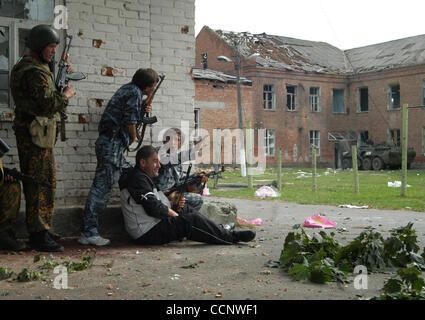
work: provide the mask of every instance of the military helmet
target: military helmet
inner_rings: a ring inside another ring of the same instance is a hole
[[[51,43],[60,44],[60,39],[55,29],[48,25],[38,25],[31,29],[26,44],[28,48],[37,53],[41,53],[45,47]]]

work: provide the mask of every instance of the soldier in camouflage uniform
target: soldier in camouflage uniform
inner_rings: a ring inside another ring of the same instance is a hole
[[[17,240],[13,231],[12,226],[15,221],[20,209],[21,188],[20,183],[10,176],[3,174],[2,160],[0,157],[0,249],[18,251],[25,249],[26,245],[22,242]]]
[[[97,163],[95,175],[86,203],[84,211],[84,222],[81,235],[79,242],[85,245],[89,244],[99,246],[107,245],[111,241],[100,236],[99,231],[98,217],[104,210],[109,200],[113,186],[118,180],[124,168],[132,168],[130,163],[125,159],[124,150],[136,140],[136,126],[141,123],[142,119],[141,115],[151,110],[151,106],[147,105],[145,110],[141,110],[143,95],[150,95],[155,88],[159,80],[158,74],[152,69],[138,69],[134,75],[131,82],[122,86],[112,97],[105,109],[98,126],[99,136],[95,144]]]
[[[15,112],[14,128],[17,144],[21,172],[30,175],[39,180],[45,181],[54,186],[56,182],[55,167],[53,148],[42,148],[34,144],[29,131],[30,123],[38,116],[53,118],[59,111],[64,111],[70,98],[75,94],[75,90],[71,86],[66,87],[62,94],[56,89],[54,79],[49,65],[54,59],[59,38],[58,34],[52,27],[45,25],[39,25],[31,29],[26,46],[30,49],[29,55],[24,56],[12,69],[10,84],[11,90],[16,107]],[[23,182],[23,186],[26,203],[26,218],[27,230],[30,235],[29,244],[34,250],[51,252],[63,251],[63,247],[56,242],[49,231],[54,212],[55,194],[55,189],[46,187],[32,182]]]
[[[176,128],[171,128],[165,132],[164,137],[166,137],[163,142],[165,146],[167,144],[168,149],[161,153],[161,167],[159,170],[159,176],[153,179],[159,190],[163,191],[168,190],[178,183],[184,182],[186,175],[183,171],[182,162],[195,159],[195,149],[191,150],[183,151],[176,153],[182,144],[182,134],[180,129]],[[203,204],[203,199],[200,194],[189,192],[185,192],[183,195],[186,202],[188,204],[197,212],[199,212]],[[206,175],[192,187],[199,190],[204,182],[208,181],[208,177]]]

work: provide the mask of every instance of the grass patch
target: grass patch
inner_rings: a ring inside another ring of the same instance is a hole
[[[317,186],[317,193],[312,192],[312,169],[284,168],[281,177],[282,188],[280,197],[270,199],[303,204],[341,205],[348,204],[362,206],[367,205],[372,208],[387,209],[405,209],[419,211],[425,211],[425,170],[408,170],[407,181],[408,186],[406,198],[401,196],[401,188],[394,188],[388,187],[388,182],[402,181],[402,170],[372,171],[359,171],[359,194],[354,193],[354,175],[352,171],[339,171],[324,169],[318,169],[316,178]],[[267,169],[262,175],[253,176],[254,189],[242,188],[236,189],[220,188],[220,185],[229,184],[242,184],[247,185],[247,177],[241,177],[239,170],[226,171],[222,173],[223,179],[219,179],[219,189],[213,189],[213,178],[207,183],[212,196],[248,199],[255,199],[254,194],[257,185],[271,184],[277,181],[277,169]]]

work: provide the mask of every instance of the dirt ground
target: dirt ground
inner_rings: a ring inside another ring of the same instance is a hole
[[[423,249],[425,237],[425,212],[398,211],[367,209],[350,209],[327,206],[302,205],[266,200],[253,201],[233,199],[225,199],[237,205],[239,217],[249,220],[263,218],[263,225],[256,228],[257,236],[252,242],[230,246],[222,245],[208,245],[189,241],[175,242],[162,246],[137,246],[127,242],[127,237],[112,238],[112,244],[106,247],[98,248],[92,268],[68,274],[68,285],[66,289],[55,289],[55,278],[60,276],[52,271],[44,272],[43,279],[29,282],[16,282],[11,278],[0,282],[0,300],[178,300],[323,300],[352,300],[361,297],[371,297],[379,294],[385,280],[393,274],[373,274],[368,276],[368,290],[355,290],[353,282],[345,286],[334,283],[323,285],[293,281],[283,270],[264,266],[270,261],[278,261],[283,245],[283,240],[294,224],[302,224],[306,218],[318,213],[324,214],[329,219],[338,223],[334,230],[337,240],[344,244],[349,242],[368,226],[373,226],[386,237],[386,231],[396,227],[405,226],[409,221],[413,222]],[[33,261],[38,252],[32,251],[25,251],[15,254],[0,252],[0,267],[7,267],[18,273],[24,268],[35,270],[42,263]],[[79,245],[75,237],[61,240],[66,252],[53,254],[54,261],[59,261],[68,257],[74,261],[80,261],[82,253],[90,247]],[[309,228],[308,232],[318,232]],[[46,258],[50,255],[44,252]]]

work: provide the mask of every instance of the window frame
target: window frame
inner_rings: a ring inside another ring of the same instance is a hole
[[[265,129],[264,134],[264,153],[266,157],[275,157],[276,145],[276,130],[272,129]],[[269,142],[271,142],[270,139],[273,139],[274,146],[272,147],[271,147]],[[272,151],[274,152],[270,152],[270,149],[273,148]],[[271,136],[270,133],[273,133]]]
[[[346,108],[345,93],[345,89],[343,88],[333,88],[332,91],[332,113],[335,114],[346,114]],[[342,93],[342,111],[336,111],[335,108],[335,100],[336,98],[335,91],[341,91]]]
[[[394,143],[395,146],[400,147],[401,147],[401,141],[402,139],[401,134],[401,130],[399,129],[394,128],[390,128],[389,130],[388,128],[389,136],[390,140]],[[397,141],[394,141],[395,136],[394,133],[396,133],[397,137],[396,136]]]
[[[320,87],[310,87],[309,90],[309,104],[311,112],[321,112],[320,98],[321,92]],[[312,93],[311,90],[313,89],[317,89],[317,93]]]
[[[297,103],[297,86],[288,84],[287,86],[286,84],[286,111],[292,112],[296,111]],[[288,89],[291,89],[289,88],[293,89],[293,92],[289,92]]]
[[[369,98],[368,87],[360,87],[359,89],[358,87],[358,92],[359,102],[357,110],[359,113],[368,112],[369,112]],[[367,105],[365,106],[362,105],[362,90],[367,90],[366,97],[366,101]],[[365,107],[366,107],[366,110],[363,110],[361,109]]]
[[[276,110],[275,103],[275,86],[272,84],[263,84],[263,110],[270,111],[272,111]],[[266,104],[268,105],[272,104],[270,108],[266,108]],[[270,90],[266,90],[265,86],[270,87]],[[269,95],[271,95],[271,99],[268,99]]]
[[[401,88],[400,84],[390,84],[388,87],[388,101],[387,110],[401,110]],[[392,103],[393,95],[393,89],[391,89],[395,87],[398,87],[398,99],[399,104],[395,106],[393,102]]]
[[[311,152],[311,145],[315,145],[316,147],[316,156],[320,156],[321,154],[321,137],[320,130],[310,130],[309,132],[309,136],[310,154]],[[317,144],[316,144],[313,142],[317,142]],[[313,138],[312,136],[313,133]],[[317,133],[317,137],[316,135]]]

